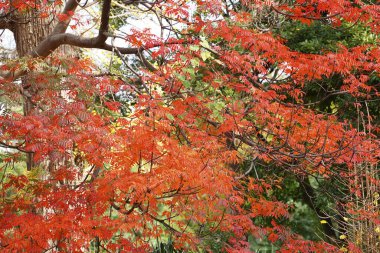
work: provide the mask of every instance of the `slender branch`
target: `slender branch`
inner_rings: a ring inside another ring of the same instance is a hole
[[[235,180],[238,180],[244,177],[249,175],[252,170],[253,168],[255,172],[255,174],[257,179],[259,180],[259,178],[256,168],[255,164],[255,160],[258,158],[256,156],[251,162],[249,169],[243,174],[237,177],[235,177]]]
[[[157,69],[147,60],[143,54],[142,50],[139,50],[137,54],[140,59],[144,65],[147,69],[153,72],[157,71]]]
[[[124,208],[120,207],[115,204],[115,202],[111,201],[110,203],[112,207],[120,213],[127,215],[133,212],[135,208],[136,208],[140,205],[138,203],[134,203],[130,209],[128,210],[127,210]]]
[[[95,165],[93,165],[88,172],[85,177],[82,181],[82,182],[77,185],[74,186],[74,190],[78,189],[80,187],[86,182],[90,174],[91,174],[95,167]]]
[[[108,51],[113,51],[113,49],[117,49],[121,54],[137,54],[140,49],[138,48],[133,47],[129,48],[119,47],[114,47],[111,45],[104,43],[101,48],[98,48]]]
[[[158,222],[164,226],[166,228],[172,232],[173,232],[179,235],[182,233],[171,226],[167,223],[166,223],[164,219],[162,219],[158,218],[153,215],[149,213],[146,214],[152,219]]]
[[[341,15],[341,13],[336,13],[328,16],[322,17],[318,17],[308,16],[308,13],[301,15],[296,15],[288,13],[283,12],[275,7],[273,6],[270,7],[276,12],[282,15],[294,18],[303,18],[313,20],[324,20],[329,19],[335,17],[339,15]]]
[[[22,145],[24,144],[19,145],[15,146],[17,145],[11,145],[4,142],[1,142],[0,140],[0,147],[9,148],[9,149],[13,149],[17,150],[21,152],[30,154],[35,153],[31,151],[27,151],[22,148]]]

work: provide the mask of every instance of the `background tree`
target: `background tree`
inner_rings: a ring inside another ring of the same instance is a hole
[[[2,66],[1,92],[13,104],[12,111],[1,116],[1,145],[8,150],[2,154],[0,245],[5,252],[79,251],[142,252],[163,248],[191,251],[204,250],[235,252],[249,251],[255,240],[260,240],[283,252],[320,252],[345,250],[370,252],[376,249],[379,220],[377,204],[379,186],[377,165],[376,109],[367,104],[377,97],[379,50],[376,46],[379,23],[379,6],[363,1],[272,1],[195,1],[104,1],[94,9],[100,15],[80,15],[89,3],[81,5],[75,1],[64,2],[5,2],[0,6],[2,13],[1,28],[14,28],[16,43],[25,44],[25,38],[30,35],[31,51],[26,44],[17,46],[21,58],[8,62]],[[325,235],[324,241],[310,241],[295,233],[303,231],[290,222],[300,210],[299,206],[292,209],[290,199],[306,204],[319,219]],[[111,64],[117,56],[122,70],[99,69],[85,57],[67,57],[51,54],[63,45],[111,51]],[[135,19],[144,20],[155,18],[161,29],[159,33],[132,26]],[[92,20],[98,29],[95,35],[67,32],[68,27],[81,29]],[[26,95],[31,106],[25,116],[17,111]],[[24,154],[32,158],[36,165],[27,172],[21,162],[26,159]],[[351,121],[353,112],[359,112],[359,125]],[[364,243],[363,230],[371,233],[372,237]],[[364,99],[366,114],[360,113],[360,103]],[[348,33],[369,35],[351,39]],[[20,33],[22,29],[36,32],[31,35]],[[20,86],[18,77],[28,80]],[[303,189],[298,195],[292,188]],[[345,108],[345,113],[338,113],[340,108]],[[258,13],[267,13],[268,19]]]

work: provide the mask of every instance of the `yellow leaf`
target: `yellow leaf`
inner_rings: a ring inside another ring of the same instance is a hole
[[[347,248],[343,247],[339,249],[341,250],[339,251],[346,252],[349,250]]]
[[[344,239],[346,238],[346,235],[340,235],[339,238],[343,240]]]
[[[347,217],[343,217],[344,221],[346,221],[347,223],[348,219]]]
[[[375,229],[376,234],[377,233],[380,233],[380,226],[377,226]]]
[[[203,61],[204,61],[211,57],[211,53],[208,51],[202,51],[204,52],[200,52],[202,53],[200,54]]]
[[[320,223],[322,224],[326,224],[328,222],[325,220],[321,220]]]

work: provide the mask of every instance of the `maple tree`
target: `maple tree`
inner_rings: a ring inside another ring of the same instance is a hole
[[[9,112],[0,116],[1,173],[0,244],[2,252],[87,252],[149,252],[161,242],[170,242],[173,249],[192,251],[211,249],[209,241],[221,240],[219,252],[250,252],[249,237],[262,238],[276,245],[280,252],[337,252],[341,250],[375,252],[380,230],[379,210],[378,133],[375,110],[367,105],[378,98],[378,74],[380,54],[376,39],[380,25],[380,6],[368,1],[331,0],[259,1],[117,1],[103,0],[94,11],[97,15],[83,15],[80,10],[88,8],[88,3],[74,1],[28,1],[3,1],[0,5],[0,28],[11,29],[18,38],[21,25],[29,24],[28,29],[38,29],[47,25],[42,37],[35,38],[29,51],[26,45],[17,45],[19,58],[4,62],[1,68],[0,96],[8,102]],[[308,178],[313,177],[342,190],[344,194],[334,206],[345,223],[337,225],[340,230],[335,234],[333,219],[321,219],[322,224],[329,223],[331,241],[309,241],[294,233],[282,221],[290,217],[292,207],[277,199],[273,192],[283,190],[288,186],[284,182],[290,175],[296,178],[310,195],[312,188]],[[322,22],[331,29],[344,31],[359,25],[374,37],[371,41],[360,43],[337,44],[317,49],[306,44],[299,50],[293,46],[285,31],[276,32],[275,27],[282,22],[289,22],[291,27],[315,29]],[[63,45],[109,51],[112,63],[106,70],[79,53],[56,52]],[[159,21],[161,32],[140,28],[131,28],[127,21],[131,18],[142,21],[155,17]],[[342,118],[336,111],[338,107],[359,113],[358,124],[348,112]],[[84,32],[88,25],[97,25],[97,31],[93,37]],[[324,92],[314,96],[313,89],[317,84]],[[374,235],[367,242],[363,242],[363,232]],[[345,96],[344,103],[335,99],[341,95]],[[278,173],[268,173],[275,166]],[[116,43],[116,39],[124,41],[122,46]]]

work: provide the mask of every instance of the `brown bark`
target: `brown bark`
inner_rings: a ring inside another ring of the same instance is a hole
[[[15,21],[12,28],[19,58],[20,57],[24,57],[46,37],[52,30],[54,22],[48,18],[42,18],[38,17],[37,10],[31,9],[27,11],[22,13],[16,13],[15,17]]]
[[[0,16],[0,29],[9,29],[11,24],[10,14],[9,12],[7,13],[1,13]]]
[[[58,22],[54,14],[44,18],[40,17],[39,10],[32,8],[28,10],[20,12],[15,12],[12,16],[12,24],[10,27],[14,35],[17,53],[20,58],[28,56],[33,49],[37,47],[42,41],[52,33]],[[33,98],[37,93],[30,75],[22,76],[22,85],[23,89],[22,92],[25,98],[23,108],[25,116],[30,115],[35,107],[32,102]],[[31,170],[34,166],[33,161],[33,153],[27,153],[27,170]],[[65,48],[61,51],[63,52],[69,50]],[[26,135],[26,142],[30,141]]]

